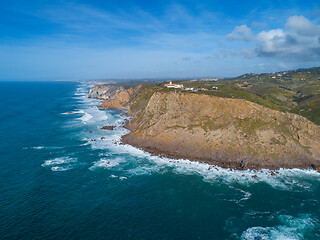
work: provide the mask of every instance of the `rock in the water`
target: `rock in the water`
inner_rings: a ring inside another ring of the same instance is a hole
[[[67,114],[74,114],[72,113],[74,112],[71,111],[67,112]]]
[[[116,128],[116,126],[108,125],[103,127],[100,129],[107,130],[114,130],[112,129]]]
[[[105,137],[101,137],[101,140],[105,139]]]

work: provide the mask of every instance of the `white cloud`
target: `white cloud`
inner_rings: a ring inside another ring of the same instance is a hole
[[[308,19],[303,16],[293,16],[289,18],[288,18],[287,22],[285,26],[289,31],[292,31],[300,35],[315,36],[320,34],[320,26],[318,26],[309,21]]]
[[[288,18],[284,29],[275,29],[268,31],[263,31],[259,33],[257,37],[257,41],[256,52],[258,56],[284,57],[286,58],[291,57],[309,60],[320,59],[320,26],[312,23],[306,18],[302,16],[293,16]]]
[[[260,52],[268,53],[272,54],[281,51],[286,51],[288,50],[288,46],[286,43],[286,35],[283,31],[282,29],[274,29],[276,30],[264,31],[260,32],[257,37],[258,42],[259,44],[258,48]]]
[[[262,31],[255,36],[253,36],[250,28],[246,25],[236,26],[231,33],[227,35],[227,38],[232,40],[247,41],[251,41],[256,44],[254,48],[247,48],[240,51],[246,58],[261,57],[270,57],[292,59],[308,61],[320,60],[320,25],[315,24],[304,16],[296,16],[296,15],[288,18],[283,28],[274,29]]]
[[[252,41],[254,39],[252,35],[251,29],[246,25],[242,25],[240,26],[236,26],[233,31],[229,34],[227,36],[228,39],[233,40],[250,41]]]

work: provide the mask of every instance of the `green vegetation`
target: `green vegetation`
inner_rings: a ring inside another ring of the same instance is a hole
[[[320,125],[320,97],[318,94],[316,97],[309,99],[308,98],[306,103],[292,109],[292,112],[299,114],[307,118],[317,124]]]
[[[320,68],[302,69],[284,72],[255,74],[245,74],[235,78],[221,79],[218,81],[187,80],[173,81],[177,83],[183,84],[185,88],[204,88],[208,91],[201,91],[193,92],[177,89],[169,89],[165,87],[163,83],[156,82],[149,84],[144,84],[139,86],[135,85],[126,85],[125,88],[133,87],[135,92],[131,98],[131,112],[136,113],[145,108],[154,92],[178,92],[209,95],[228,98],[244,99],[278,111],[289,112],[300,114],[316,124],[320,125]],[[204,122],[202,126],[204,130],[214,129],[217,127],[211,122]],[[165,105],[160,108],[166,109]],[[219,89],[212,89],[216,87]]]
[[[144,84],[146,85],[141,85],[140,89],[137,89],[136,94],[133,94],[132,99],[131,98],[132,103],[130,107],[130,110],[133,112],[137,112],[143,109],[148,103],[153,94],[159,87],[158,87],[154,85],[150,85]],[[136,88],[140,87],[138,86],[139,87],[134,87]]]
[[[239,119],[238,126],[242,128],[244,133],[245,132],[248,133],[250,135],[255,135],[257,129],[260,129],[268,125],[269,123],[256,119],[245,118],[243,119]]]
[[[216,82],[214,81],[193,81],[187,80],[174,82],[184,84],[185,87],[202,88],[208,89],[208,91],[191,92],[197,94],[203,94],[221,97],[244,99],[272,109],[299,114],[307,118],[311,121],[319,125],[320,125],[320,67],[315,68],[305,69],[299,69],[291,71],[274,73],[250,74],[245,74],[235,78],[222,79]],[[159,91],[167,92],[174,91],[181,91],[177,89],[168,89],[162,87]],[[216,90],[212,89],[213,85],[219,88]],[[161,84],[156,85],[161,87]],[[187,91],[182,91],[187,93]]]

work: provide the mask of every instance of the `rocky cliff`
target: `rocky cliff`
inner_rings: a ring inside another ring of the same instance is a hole
[[[104,84],[100,84],[102,85],[97,85],[94,87],[90,89],[88,96],[90,98],[94,98],[106,100],[111,99],[111,100],[115,98],[116,94],[123,91],[125,89],[121,86],[110,85]]]
[[[265,168],[276,169],[281,167],[292,168],[314,168],[320,166],[320,127],[301,116],[294,114],[279,112],[245,100],[224,98],[212,96],[186,93],[160,92],[153,92],[144,106],[138,110],[134,109],[139,94],[132,98],[132,92],[126,91],[117,94],[114,101],[107,101],[101,106],[109,108],[110,104],[114,107],[127,109],[134,115],[128,126],[133,131],[122,138],[123,142],[133,145],[153,153],[176,158],[184,158],[217,164],[224,167],[230,167],[243,169],[250,168]]]
[[[108,109],[128,109],[128,104],[133,94],[133,88],[129,88],[131,89],[124,90],[120,92],[115,95],[114,99],[111,99],[111,98],[103,102],[99,107],[105,108]]]

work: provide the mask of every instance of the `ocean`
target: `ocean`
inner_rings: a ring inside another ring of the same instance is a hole
[[[154,156],[128,145],[121,144],[120,138],[129,131],[121,127],[127,118],[123,111],[98,109],[97,105],[102,101],[87,98],[87,94],[92,84],[82,82],[0,82],[0,234],[0,239],[260,239],[320,239],[320,174],[312,170],[280,170],[273,176],[269,170],[253,171],[239,171],[224,169],[186,160],[173,160]],[[100,129],[106,125],[114,125],[118,127],[111,131]]]

